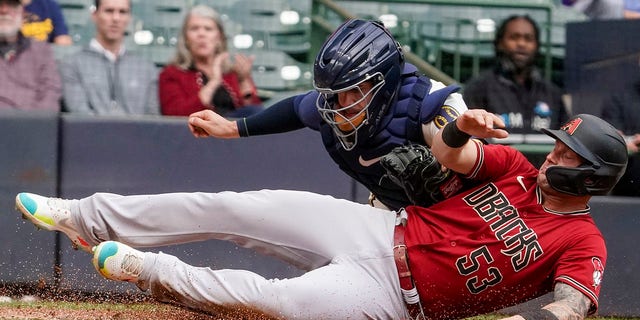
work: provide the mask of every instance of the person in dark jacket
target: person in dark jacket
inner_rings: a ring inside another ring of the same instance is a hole
[[[525,15],[515,15],[505,19],[497,31],[494,42],[495,56],[495,67],[482,73],[466,83],[463,94],[464,100],[470,108],[482,108],[501,116],[511,133],[538,133],[539,130],[559,127],[569,117],[562,99],[562,91],[552,83],[542,78],[540,72],[535,64],[539,51],[540,42],[539,30],[534,20]]]

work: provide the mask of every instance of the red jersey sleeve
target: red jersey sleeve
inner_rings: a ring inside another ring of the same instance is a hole
[[[601,283],[606,263],[607,253],[605,243],[601,234],[597,233],[591,233],[583,236],[578,236],[567,251],[560,258],[555,267],[555,281],[567,284],[578,290],[588,297],[592,301],[592,306],[589,311],[590,315],[597,310]],[[576,234],[580,235],[580,230],[576,230]]]
[[[467,175],[469,179],[486,180],[502,178],[506,175],[512,175],[516,173],[526,176],[537,175],[537,170],[528,160],[523,154],[511,147],[502,145],[485,145],[478,141],[475,141],[478,152],[478,157],[471,172]]]

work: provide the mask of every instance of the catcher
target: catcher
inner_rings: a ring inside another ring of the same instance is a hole
[[[431,204],[436,199],[454,194],[464,187],[462,180],[456,175],[434,178],[432,182],[439,182],[440,189],[436,195],[412,194],[408,197],[403,189],[387,176],[380,159],[396,147],[411,144],[429,146],[436,132],[467,109],[457,86],[447,86],[418,74],[416,67],[405,62],[401,47],[380,22],[360,20],[349,20],[340,26],[324,43],[314,63],[314,85],[316,90],[282,100],[258,114],[235,121],[230,121],[208,110],[194,113],[189,118],[190,131],[197,137],[235,138],[285,132],[307,127],[320,132],[325,147],[329,154],[342,170],[371,191],[371,204],[396,210],[412,203],[424,205]]]

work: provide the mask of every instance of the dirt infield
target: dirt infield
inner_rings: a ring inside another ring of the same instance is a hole
[[[222,309],[216,315],[212,315],[194,311],[181,307],[159,303],[141,292],[124,293],[102,292],[82,292],[53,288],[42,285],[24,284],[0,284],[0,295],[5,301],[0,303],[0,319],[54,319],[77,320],[113,319],[122,320],[145,320],[149,319],[174,320],[190,319],[197,320],[222,319],[247,319],[266,320],[271,318],[250,310],[240,310]],[[17,302],[9,302],[10,299]]]

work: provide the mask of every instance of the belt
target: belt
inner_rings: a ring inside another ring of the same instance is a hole
[[[419,296],[412,277],[408,262],[407,249],[404,240],[405,227],[402,223],[395,226],[394,233],[394,258],[399,277],[399,280],[402,294],[409,314],[411,319],[426,319],[422,309]]]

